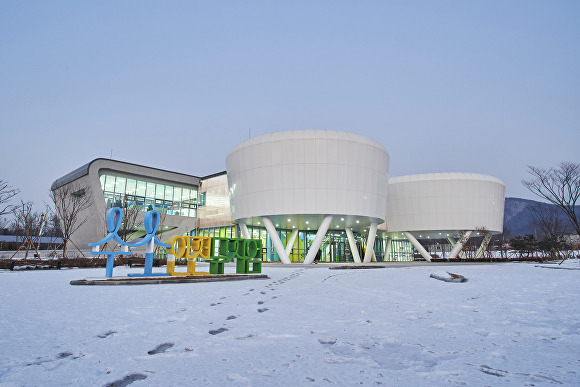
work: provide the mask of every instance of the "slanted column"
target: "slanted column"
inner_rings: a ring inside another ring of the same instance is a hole
[[[364,258],[364,263],[370,263],[374,252],[374,243],[376,235],[378,224],[377,222],[373,222],[370,227],[367,241],[367,245]],[[376,257],[375,260],[376,262]]]
[[[491,239],[492,234],[488,231],[486,231],[484,237],[478,250],[476,254],[476,258],[482,258],[487,247]]]
[[[298,229],[293,229],[289,237],[285,250],[287,256],[290,256],[291,251],[295,241],[296,237],[298,233]]]
[[[287,254],[286,253],[282,243],[276,230],[271,220],[267,217],[262,217],[262,220],[273,244],[275,249],[279,256],[282,263],[285,264],[289,264],[291,263]]]
[[[472,233],[472,231],[465,231],[462,235],[459,240],[454,246],[448,257],[449,259],[453,259],[456,258],[464,246],[465,244],[469,239]]]
[[[408,232],[402,232],[405,236],[412,244],[423,257],[424,258],[429,262],[431,262],[431,256],[415,237],[410,233]]]
[[[239,225],[241,232],[243,238],[246,239],[251,239],[249,232],[245,223],[241,223],[237,224]]]
[[[355,262],[356,263],[361,263],[361,261],[359,253],[357,248],[355,239],[351,228],[347,228],[345,229],[347,236],[352,255]]]
[[[320,247],[328,229],[332,221],[333,217],[332,215],[326,215],[321,223],[311,246],[304,261],[304,264],[312,264]]]
[[[447,240],[450,242],[451,246],[455,246],[456,242],[453,238],[449,237],[447,237]],[[458,255],[462,258],[465,259],[465,253],[462,251],[460,251]],[[447,260],[449,261],[449,256],[447,256]]]

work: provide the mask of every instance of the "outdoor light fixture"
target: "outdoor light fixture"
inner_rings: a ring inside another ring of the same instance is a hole
[[[291,221],[290,217],[289,219],[287,219],[288,222],[292,222]]]
[[[306,224],[309,224],[309,221],[306,221]]]
[[[359,220],[357,220],[356,222],[358,225],[359,221]]]
[[[344,218],[341,218],[341,221],[344,221]]]

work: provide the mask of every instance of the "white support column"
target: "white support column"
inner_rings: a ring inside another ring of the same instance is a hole
[[[282,263],[285,264],[290,264],[291,262],[287,254],[286,253],[282,243],[274,226],[271,220],[267,217],[262,217],[262,220],[270,238],[279,256]]]
[[[487,247],[491,239],[492,234],[488,231],[486,231],[484,237],[478,250],[476,254],[476,258],[482,258]]]
[[[455,246],[455,244],[458,243],[454,241],[456,240],[450,237],[447,237],[447,239],[451,245],[451,246]],[[459,252],[459,256],[464,259],[465,259],[465,253],[463,250]],[[447,256],[447,260],[449,261],[449,256]]]
[[[447,240],[450,242],[451,246],[455,246],[456,242],[453,238],[449,237],[447,237]],[[465,259],[465,253],[462,251],[460,251],[458,255],[462,258]],[[447,256],[447,260],[449,261],[449,256]]]
[[[251,239],[249,232],[245,223],[239,223],[240,231],[241,229],[242,238],[247,239]]]
[[[374,250],[374,243],[376,235],[378,224],[377,222],[373,222],[370,227],[367,241],[365,254],[363,262],[366,263],[372,262],[371,261]]]
[[[304,261],[304,264],[312,264],[320,247],[328,229],[332,221],[333,217],[332,215],[326,215],[322,221],[311,246]]]
[[[287,256],[290,256],[291,251],[293,247],[296,237],[298,233],[298,229],[293,229],[289,237],[285,250]]]
[[[345,229],[347,236],[351,252],[352,255],[355,262],[356,263],[361,263],[361,261],[359,253],[357,248],[355,239],[351,228],[347,228]]]
[[[392,238],[389,237],[385,245],[384,261],[389,261],[390,259],[390,254],[392,243]]]
[[[472,231],[465,231],[462,235],[459,240],[454,246],[448,257],[449,259],[453,259],[456,258],[464,246],[465,244],[469,239],[472,233]]]
[[[424,258],[429,262],[431,262],[431,256],[415,237],[410,233],[408,232],[402,232],[405,236],[412,244],[423,257]]]

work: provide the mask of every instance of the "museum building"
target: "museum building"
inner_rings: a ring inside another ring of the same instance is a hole
[[[142,224],[144,213],[153,208],[161,213],[159,236],[163,241],[174,235],[195,235],[215,237],[242,237],[262,240],[264,261],[279,261],[283,263],[345,262],[366,263],[376,261],[407,261],[415,259],[431,260],[434,255],[450,259],[461,255],[469,239],[477,236],[478,245],[473,257],[481,257],[492,235],[503,232],[505,186],[498,178],[484,175],[465,173],[436,173],[389,177],[389,154],[381,144],[369,138],[351,133],[326,130],[297,130],[271,133],[248,139],[232,149],[226,158],[226,171],[203,177],[189,175],[108,159],[96,159],[55,181],[50,189],[54,192],[64,190],[72,195],[90,195],[90,205],[79,215],[88,219],[71,238],[75,245],[84,248],[105,234],[105,213],[110,207],[120,206],[133,220],[125,232],[128,241],[145,235]]]

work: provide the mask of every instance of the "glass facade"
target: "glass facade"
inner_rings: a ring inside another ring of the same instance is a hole
[[[107,208],[118,206],[125,202],[129,205],[136,205],[140,211],[156,210],[162,212],[172,215],[191,217],[197,217],[197,204],[198,192],[196,187],[181,187],[149,181],[124,177],[110,174],[104,174],[100,176],[100,180]]]
[[[344,231],[332,231],[328,230],[316,258],[316,262],[354,262],[347,236]],[[306,256],[308,251],[314,240],[316,231],[299,231],[289,256],[291,262],[303,262]],[[265,228],[248,226],[248,231],[252,239],[261,239],[263,248],[262,253],[262,261],[269,262],[281,261]],[[236,226],[223,226],[221,227],[215,227],[201,228],[197,230],[197,236],[220,237],[225,237],[234,238],[236,234],[235,229]],[[377,261],[384,261],[385,240],[377,236],[374,246],[374,250]],[[355,234],[355,238],[360,257],[364,257],[365,250],[363,244],[366,239],[360,236]],[[292,230],[276,230],[284,246],[286,246]],[[188,235],[196,235],[196,231],[192,230]],[[411,247],[411,261],[412,259],[412,247],[409,243]],[[238,235],[241,235],[238,229]]]
[[[415,250],[413,246],[409,240],[405,239],[392,239],[391,243],[389,256],[387,260],[390,261],[413,261],[414,259]]]

